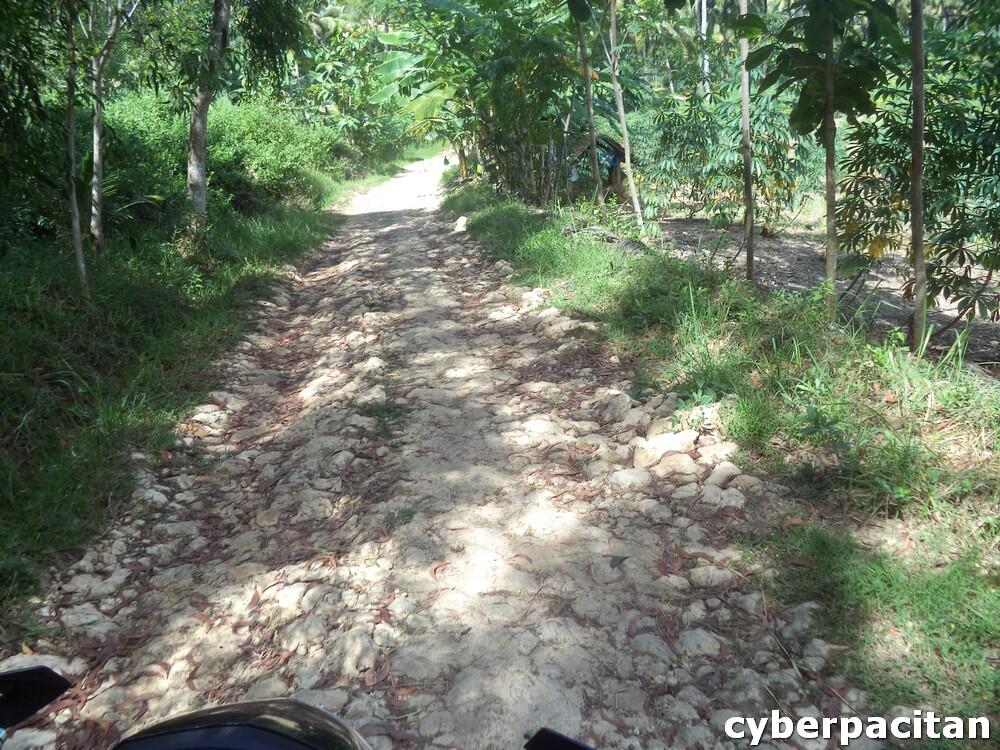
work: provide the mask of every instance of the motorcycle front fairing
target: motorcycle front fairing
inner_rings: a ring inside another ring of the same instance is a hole
[[[369,745],[356,733],[331,715],[315,707],[293,700],[284,699],[241,703],[208,709],[170,719],[150,727],[120,742],[114,750],[370,750]]]

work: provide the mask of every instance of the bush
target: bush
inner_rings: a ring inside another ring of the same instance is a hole
[[[727,226],[742,214],[743,198],[740,101],[738,87],[719,88],[708,98],[696,91],[688,95],[666,95],[655,107],[632,115],[631,129],[637,161],[647,184],[643,194],[652,215],[674,202],[686,203],[692,210],[706,212],[716,226]],[[776,97],[758,96],[751,110],[751,125],[753,133],[753,171],[758,223],[771,230],[786,215],[797,209],[808,196],[812,186],[819,184],[822,162],[821,153],[809,137],[800,137],[790,133],[787,123],[789,102]]]
[[[214,105],[209,117],[210,185],[232,199],[236,208],[256,210],[262,201],[306,199],[313,203],[318,199],[309,172],[315,170],[331,173],[338,178],[346,178],[350,172],[349,148],[337,131],[328,126],[304,123],[286,109],[274,104],[259,100],[248,100],[236,104],[221,100]]]

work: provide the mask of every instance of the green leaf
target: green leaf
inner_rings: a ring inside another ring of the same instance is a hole
[[[771,55],[776,49],[776,45],[769,44],[755,49],[748,54],[746,64],[747,70],[752,70],[763,64]]]
[[[383,56],[383,62],[373,69],[373,73],[384,83],[389,83],[398,80],[416,69],[417,63],[423,60],[423,55],[402,51],[390,51]]]
[[[760,82],[758,88],[758,93],[762,93],[774,85],[784,74],[783,70],[779,67],[774,67]]]
[[[417,41],[419,39],[418,35],[412,32],[402,31],[396,32],[386,32],[377,34],[377,39],[383,44],[391,46],[398,46]]]
[[[423,4],[437,9],[450,11],[461,15],[469,19],[477,19],[482,18],[469,8],[450,0],[421,0]]]
[[[387,103],[390,101],[400,93],[399,85],[396,81],[387,85],[370,97],[369,102],[373,104],[382,104]]]
[[[567,0],[567,4],[571,15],[574,20],[580,23],[585,23],[591,20],[592,16],[592,10],[588,0]]]
[[[730,23],[730,27],[738,36],[749,39],[759,37],[766,33],[768,29],[766,22],[760,15],[749,13],[748,14],[740,16]]]

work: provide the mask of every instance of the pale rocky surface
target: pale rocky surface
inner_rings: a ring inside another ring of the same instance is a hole
[[[679,413],[675,394],[631,395],[628,372],[605,354],[593,327],[547,306],[545,292],[506,285],[509,267],[485,259],[470,239],[436,211],[442,162],[436,158],[355,199],[338,234],[256,313],[256,329],[220,363],[220,384],[180,427],[177,449],[166,463],[133,454],[138,485],[131,509],[70,569],[57,576],[39,614],[59,637],[30,644],[39,657],[79,681],[74,700],[30,729],[15,733],[10,748],[58,745],[83,750],[177,713],[247,698],[295,697],[337,712],[379,747],[514,748],[543,724],[602,748],[736,748],[721,730],[728,711],[862,712],[864,696],[823,671],[834,650],[811,634],[815,605],[783,611],[741,560],[732,538],[743,522],[788,506],[787,489],[742,472],[715,430],[714,412]],[[775,743],[769,747],[819,750],[822,743]]]

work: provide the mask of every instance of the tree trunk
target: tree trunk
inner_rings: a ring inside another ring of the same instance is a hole
[[[211,31],[212,35],[204,77],[197,87],[192,104],[189,131],[187,174],[187,189],[192,216],[192,229],[199,230],[203,228],[207,217],[207,128],[208,110],[214,98],[217,78],[222,56],[227,47],[230,10],[230,0],[214,0]]]
[[[77,17],[75,3],[69,3],[66,12],[66,47],[68,63],[66,77],[67,100],[66,105],[66,135],[67,179],[68,196],[71,226],[71,240],[83,297],[89,301],[90,297],[90,286],[85,258],[83,253],[80,214],[77,196],[77,161],[75,135],[76,127],[76,94],[78,62],[74,36]]]
[[[669,90],[672,95],[676,93],[672,67],[669,57],[669,53],[664,52],[664,60],[666,75],[666,80]]]
[[[92,145],[91,211],[90,216],[90,234],[95,255],[99,258],[103,257],[105,249],[105,239],[103,223],[103,146],[104,107],[102,78],[104,66],[95,58],[92,62],[92,90],[93,98]]]
[[[739,42],[741,62],[741,116],[744,198],[744,241],[746,257],[746,276],[749,281],[754,280],[754,219],[755,209],[753,187],[752,160],[752,146],[750,124],[750,73],[746,66],[749,49],[749,43],[747,37],[742,37]],[[740,13],[745,16],[748,12],[748,0],[740,0]]]
[[[700,27],[700,36],[703,47],[702,52],[702,67],[703,83],[706,94],[711,92],[709,59],[708,46],[708,0],[701,0]]]
[[[577,24],[578,41],[581,65],[583,74],[589,134],[592,168],[595,185],[595,198],[603,214],[605,210],[603,188],[598,157],[590,62],[584,33],[583,24],[578,21]]]
[[[914,274],[914,302],[910,330],[910,346],[912,351],[921,352],[924,344],[927,312],[927,283],[923,231],[924,219],[923,212],[923,178],[925,111],[923,34],[923,0],[911,0],[912,98],[913,102],[912,119],[911,213],[911,251]]]
[[[834,74],[834,25],[830,23],[827,30],[824,85],[825,93],[825,107],[822,137],[825,153],[825,188],[827,244],[826,251],[825,278],[829,287],[826,302],[827,315],[830,321],[835,321],[837,309],[837,283],[838,240],[836,214],[836,138]]]
[[[126,12],[124,1],[118,2],[111,10],[111,16],[105,38],[101,48],[91,59],[91,82],[94,108],[92,126],[92,153],[93,165],[91,183],[90,233],[92,245],[97,257],[103,257],[106,244],[103,225],[103,140],[104,116],[103,72],[108,61],[120,27],[137,8],[140,0],[134,0],[131,9]],[[95,0],[91,5],[90,28],[92,43],[96,38],[99,3]]]
[[[566,179],[566,199],[570,201],[572,194],[572,170],[568,167],[571,152],[570,141],[570,128],[572,120],[573,109],[575,104],[575,96],[573,96],[570,101],[567,114],[563,122],[563,128],[561,148],[561,154],[558,162]]]
[[[610,50],[604,48],[608,59],[613,91],[616,103],[624,151],[624,157],[623,170],[626,177],[632,205],[640,230],[644,225],[640,198],[634,179],[631,160],[631,150],[622,90],[618,75],[619,52],[617,45],[617,0],[610,0],[609,8],[610,14],[609,34],[610,38]]]

